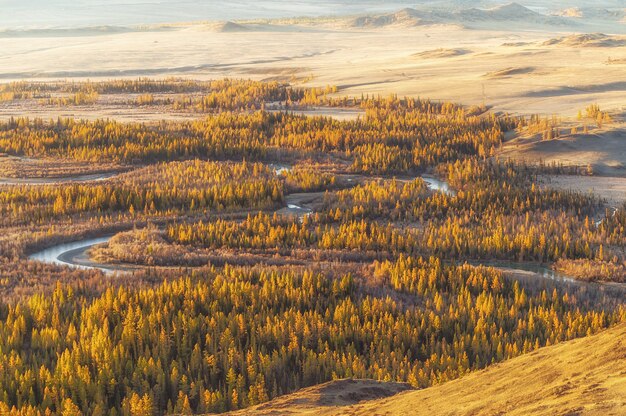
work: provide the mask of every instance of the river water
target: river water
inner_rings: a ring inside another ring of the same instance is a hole
[[[527,281],[535,287],[538,280],[555,285],[565,286],[577,291],[586,290],[586,298],[589,298],[589,291],[593,292],[593,298],[599,302],[614,301],[626,294],[626,288],[622,285],[605,286],[594,283],[582,282],[571,277],[541,265],[530,263],[499,261],[470,262],[474,265],[482,265],[495,267],[505,271],[516,273],[516,278]],[[31,255],[29,259],[52,264],[63,265],[83,269],[98,269],[108,273],[122,269],[114,266],[91,263],[86,254],[87,250],[96,245],[108,242],[112,236],[102,236],[104,237],[91,238],[69,243],[60,244]],[[293,194],[286,196],[286,206],[278,211],[279,213],[295,215],[301,218],[312,213],[312,209],[305,206],[307,201],[324,194],[323,193]],[[454,192],[445,181],[426,175],[421,177],[431,190],[444,193],[454,196]],[[292,165],[280,164],[271,165],[277,175],[292,169]],[[297,201],[300,205],[293,203]]]
[[[90,238],[74,242],[61,244],[51,247],[36,253],[29,256],[29,260],[34,260],[52,264],[63,265],[84,269],[97,269],[109,272],[116,266],[99,265],[90,262],[86,255],[86,251],[90,248],[96,245],[105,243],[109,241],[112,236],[103,236],[105,237]],[[305,201],[309,199],[313,199],[317,196],[324,194],[322,193],[302,194],[295,194],[287,195],[286,200],[286,207],[279,210],[279,213],[295,215],[301,218],[312,213],[313,210],[300,201]],[[429,188],[434,191],[443,192],[448,194],[453,193],[446,182],[430,176],[424,176],[423,178]],[[277,176],[292,169],[292,166],[287,164],[270,164]],[[308,197],[302,198],[302,195],[307,195]]]
[[[74,242],[66,243],[53,246],[33,254],[29,256],[29,259],[39,261],[46,263],[69,266],[82,269],[91,269],[110,270],[93,265],[80,264],[76,259],[84,254],[90,247],[108,242],[112,236],[106,236],[104,237],[90,238]]]
[[[107,172],[109,173],[90,174],[80,175],[69,177],[45,178],[0,178],[0,185],[56,185],[72,183],[94,182],[103,181],[119,175],[119,172]]]
[[[447,182],[430,175],[422,175],[421,177],[424,181],[429,189],[434,191],[441,192],[448,195],[454,195],[454,191],[450,188]]]

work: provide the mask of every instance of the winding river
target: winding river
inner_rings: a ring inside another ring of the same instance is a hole
[[[29,259],[51,264],[62,265],[86,270],[97,269],[108,273],[123,270],[121,266],[96,263],[89,259],[87,252],[93,246],[106,243],[111,239],[112,235],[90,238],[68,243],[56,245],[30,255]],[[297,216],[301,218],[314,212],[310,205],[324,196],[324,192],[315,192],[313,193],[300,193],[290,194],[285,197],[286,206],[278,210],[279,214]],[[446,182],[429,175],[425,175],[421,177],[426,183],[429,189],[433,191],[454,194]],[[292,169],[292,165],[282,164],[270,164],[277,176]],[[101,175],[97,177],[90,175],[89,179],[83,176],[66,180],[76,182],[83,180],[104,180],[115,174],[109,176]],[[350,177],[346,180],[352,187],[359,184]]]
[[[30,255],[29,259],[52,264],[63,265],[86,270],[97,269],[107,273],[126,271],[125,267],[117,265],[100,264],[92,261],[87,254],[87,250],[96,245],[106,243],[111,239],[112,235],[90,238],[70,243],[60,244]],[[538,264],[506,261],[493,261],[489,262],[470,262],[471,264],[495,267],[512,274],[518,279],[530,279],[535,280],[539,279],[556,284],[581,288],[605,286],[594,283],[583,282]],[[314,212],[311,206],[323,196],[324,192],[288,194],[285,199],[286,206],[278,210],[279,214],[295,215],[301,218]],[[446,182],[431,176],[425,175],[421,177],[426,183],[429,189],[433,191],[454,195],[454,191],[450,188]],[[606,285],[606,291],[611,291],[614,297],[623,295],[626,291],[625,285]],[[277,175],[292,168],[287,165],[272,165]],[[356,186],[359,182],[348,180]],[[604,292],[605,288],[599,291]]]
[[[433,191],[441,192],[445,194],[453,196],[454,192],[449,186],[447,182],[430,175],[422,175],[421,177],[424,181],[429,189]]]
[[[90,248],[96,245],[108,242],[113,237],[111,235],[94,238],[90,238],[74,242],[66,243],[53,246],[28,256],[30,260],[34,260],[52,264],[68,266],[85,270],[94,269],[98,269],[107,272],[115,271],[116,267],[93,263],[88,257],[86,252]]]
[[[44,178],[0,178],[0,185],[55,185],[72,183],[95,182],[107,180],[120,174],[120,172],[106,172],[108,173],[89,174],[66,177]]]
[[[557,286],[569,288],[574,293],[582,293],[588,302],[618,304],[626,294],[626,285],[592,283],[581,281],[538,264],[515,262],[495,261],[493,262],[471,262],[471,264],[488,266],[497,268],[516,279],[528,283],[524,286],[531,290],[540,290],[546,287],[550,289]],[[87,252],[91,247],[108,242],[112,235],[94,238],[90,238],[74,242],[56,245],[31,255],[29,259],[57,265],[62,265],[84,270],[99,270],[107,274],[129,271],[133,268],[118,265],[106,264],[101,264],[93,261],[88,257]],[[299,207],[288,207],[289,210],[300,216],[312,213],[311,209]]]

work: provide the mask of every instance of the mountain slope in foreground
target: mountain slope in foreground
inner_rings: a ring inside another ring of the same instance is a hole
[[[367,380],[339,380],[308,388],[243,411],[232,413],[238,415],[484,415],[622,415],[626,414],[626,323],[598,334],[544,348],[473,373],[465,377],[437,386],[421,390],[407,390],[408,386],[400,383],[386,383]]]

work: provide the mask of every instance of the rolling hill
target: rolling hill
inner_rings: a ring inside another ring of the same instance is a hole
[[[243,411],[231,413],[235,415],[477,415],[485,414],[492,415],[621,415],[626,414],[626,323],[601,333],[544,348],[470,374],[460,379],[422,390],[408,390],[408,385],[397,383],[386,383],[367,380],[339,380],[308,388]]]
[[[409,27],[413,26],[444,25],[455,25],[470,28],[483,28],[498,27],[504,24],[514,23],[518,26],[530,27],[575,26],[577,22],[561,16],[549,16],[538,13],[517,3],[510,3],[487,9],[471,8],[461,8],[456,10],[423,8],[419,9],[406,8],[395,13],[356,17],[350,22],[350,26],[360,28],[377,28],[389,26],[404,26]]]

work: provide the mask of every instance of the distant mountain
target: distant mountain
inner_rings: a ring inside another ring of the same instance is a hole
[[[398,25],[413,26],[434,24],[437,22],[426,16],[427,14],[417,10],[409,8],[404,9],[394,13],[371,16],[360,16],[351,21],[351,26],[355,27],[370,28],[377,28],[387,26]]]
[[[376,28],[394,25],[415,26],[442,24],[460,25],[473,28],[488,27],[505,24],[510,22],[525,26],[560,26],[575,25],[576,22],[561,16],[545,15],[534,11],[517,3],[511,3],[488,9],[471,8],[449,9],[444,8],[416,9],[407,8],[395,13],[383,14],[371,16],[364,16],[356,18],[351,21],[351,27]],[[509,30],[515,28],[508,26]]]
[[[512,3],[499,6],[487,10],[474,8],[458,11],[458,16],[465,21],[490,21],[488,20],[503,21],[519,20],[530,21],[538,20],[542,21],[551,20],[550,18],[533,11],[517,3]]]

